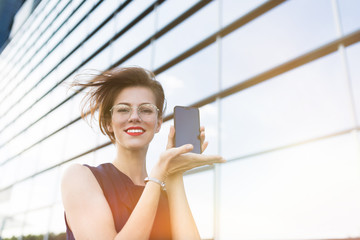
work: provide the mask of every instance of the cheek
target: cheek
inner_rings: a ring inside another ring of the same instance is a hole
[[[150,122],[143,122],[143,124],[147,129],[155,132],[157,130],[157,126],[158,126],[156,121],[152,121]]]
[[[113,133],[115,131],[116,131],[117,128],[121,127],[121,124],[123,124],[119,121],[113,118],[112,119],[108,127],[109,131]]]

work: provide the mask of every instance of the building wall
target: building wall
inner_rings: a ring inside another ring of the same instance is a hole
[[[94,165],[113,160],[114,148],[95,126],[91,127],[80,118],[79,107],[83,94],[68,89],[68,84],[76,77],[118,66],[138,65],[153,70],[164,87],[167,100],[165,121],[149,150],[147,165],[150,170],[165,147],[169,127],[172,123],[172,113],[174,105],[192,105],[200,108],[201,122],[206,128],[210,145],[205,154],[221,154],[228,160],[225,164],[198,169],[185,174],[186,189],[191,208],[203,239],[303,239],[360,237],[360,138],[359,134],[360,104],[360,2],[356,0],[313,0],[269,1],[258,0],[176,1],[68,0],[43,0],[15,34],[0,56],[0,233],[3,238],[31,234],[61,233],[65,230],[59,185],[62,173],[72,163],[85,163]]]

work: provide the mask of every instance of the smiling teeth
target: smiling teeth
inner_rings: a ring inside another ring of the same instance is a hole
[[[130,129],[132,130],[128,130],[127,132],[134,133],[140,133],[144,131],[140,129]]]

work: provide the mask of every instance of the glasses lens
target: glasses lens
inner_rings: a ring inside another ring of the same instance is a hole
[[[147,121],[152,120],[157,117],[157,109],[154,105],[150,104],[143,104],[138,107],[138,113],[140,117],[143,121]]]
[[[127,105],[123,104],[119,104],[114,106],[113,106],[112,110],[112,114],[115,114],[120,117],[124,117],[125,118],[129,116],[131,111],[131,107]]]

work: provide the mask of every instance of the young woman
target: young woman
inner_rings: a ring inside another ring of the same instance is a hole
[[[192,145],[186,145],[176,148],[174,144],[175,129],[171,125],[166,148],[149,174],[146,169],[146,156],[148,147],[154,136],[161,128],[165,97],[162,87],[151,72],[137,67],[130,67],[111,70],[98,75],[88,82],[75,85],[90,88],[82,112],[83,117],[89,114],[94,117],[98,110],[100,130],[107,135],[116,147],[116,157],[110,162],[94,167],[86,165],[73,164],[64,172],[61,189],[66,221],[68,239],[179,239],[200,239],[199,234],[188,204],[184,189],[183,176],[184,172],[196,167],[224,162],[223,157],[189,153],[193,149]],[[204,128],[200,128],[202,152],[206,147]]]

